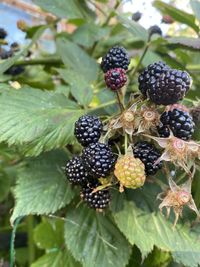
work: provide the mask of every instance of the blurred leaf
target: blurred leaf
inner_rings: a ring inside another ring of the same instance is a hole
[[[198,237],[194,232],[192,232],[188,226],[177,225],[175,230],[172,229],[172,224],[168,221],[159,213],[155,212],[155,196],[157,189],[155,185],[148,185],[139,190],[135,190],[134,194],[130,189],[126,195],[115,194],[115,197],[112,202],[113,216],[119,228],[125,235],[131,244],[137,246],[141,252],[144,259],[152,250],[154,246],[166,251],[171,251],[173,257],[176,262],[181,263],[187,266],[197,267],[200,262],[200,245],[197,241]]]
[[[27,161],[27,165],[20,171],[18,175],[19,179],[18,179],[14,194],[16,199],[16,204],[11,219],[12,224],[19,216],[25,216],[31,214],[46,214],[53,213],[67,204],[73,199],[74,193],[71,189],[70,185],[67,182],[64,174],[61,168],[65,165],[66,161],[66,154],[62,152],[58,151],[54,151],[42,155],[35,159],[31,159]]]
[[[1,91],[0,98],[1,113],[0,114],[0,141],[5,141],[10,145],[14,144],[23,145],[23,149],[26,155],[37,155],[44,151],[63,146],[71,142],[74,138],[73,130],[75,121],[83,114],[83,110],[80,110],[76,103],[69,100],[63,95],[53,92],[39,90],[28,87],[25,87],[18,91],[13,89],[6,91]]]
[[[41,257],[35,262],[30,266],[32,267],[71,267],[81,267],[81,265],[75,261],[75,260],[71,255],[67,249],[63,249],[65,250],[61,250],[53,252],[53,251],[48,253]]]
[[[43,218],[43,220],[34,230],[34,239],[37,246],[42,249],[62,249],[64,242],[63,233],[64,235],[63,228],[63,221],[61,220],[54,220],[51,224],[51,221]]]
[[[66,66],[71,68],[76,72],[84,77],[87,82],[90,82],[96,80],[97,76],[98,68],[98,66],[94,59],[93,59],[83,50],[77,45],[73,43],[65,38],[58,38],[57,41],[57,49],[63,61]]]
[[[40,27],[39,28],[35,33],[32,39],[32,40],[28,46],[21,51],[19,52],[14,56],[4,61],[0,64],[0,75],[2,74],[8,69],[22,56],[27,56],[25,55],[29,52],[28,51],[35,43],[40,37],[43,33],[48,27],[48,25],[44,25]]]
[[[91,87],[90,85],[81,74],[79,74],[73,70],[67,69],[56,69],[64,80],[65,81],[70,84],[71,93],[75,98],[81,105],[86,106],[91,102],[93,96],[93,92]]]
[[[146,66],[153,63],[158,61],[162,61],[162,58],[156,53],[152,51],[148,50],[148,51],[143,59],[143,65]]]
[[[176,45],[176,47],[184,48],[188,48],[194,50],[200,50],[200,38],[184,37],[174,37],[170,38],[167,38],[168,43],[174,45]]]
[[[190,0],[190,4],[194,13],[195,14],[197,19],[200,21],[200,2],[197,0]]]
[[[78,44],[87,47],[92,47],[94,43],[94,42],[98,41],[104,37],[109,33],[109,29],[107,28],[101,28],[100,26],[93,24],[91,24],[87,23],[77,28],[72,37],[73,41]]]
[[[67,246],[70,250],[74,257],[82,263],[84,267],[100,267],[104,266],[109,267],[123,267],[127,265],[130,254],[129,244],[120,232],[113,223],[113,222],[109,216],[105,216],[82,205],[81,205],[75,210],[74,207],[68,208],[65,226],[65,241]]]
[[[60,18],[68,18],[70,19],[87,17],[85,16],[88,15],[88,11],[89,9],[84,4],[85,9],[85,11],[83,7],[83,3],[81,3],[82,0],[81,1],[77,0],[54,0],[52,4],[52,1],[50,0],[33,0],[34,3],[38,5],[45,10],[51,13]]]
[[[161,11],[163,15],[167,15],[171,16],[174,20],[180,22],[189,26],[194,29],[197,33],[199,32],[199,28],[198,25],[195,24],[195,16],[186,12],[182,10],[178,9],[171,5],[163,2],[161,1],[156,0],[154,3],[154,6]]]
[[[8,175],[5,175],[7,174],[3,171],[0,171],[0,202],[4,200],[7,196],[9,192],[10,188],[10,179]]]
[[[118,14],[118,18],[121,23],[132,33],[134,37],[137,37],[141,39],[142,40],[147,41],[148,37],[148,33],[146,29],[142,27],[139,23],[136,22],[126,18],[125,16],[119,15]]]

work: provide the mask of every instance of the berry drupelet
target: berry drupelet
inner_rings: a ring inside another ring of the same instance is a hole
[[[139,158],[143,163],[145,166],[145,171],[146,175],[154,175],[162,166],[162,161],[156,164],[155,163],[161,155],[159,151],[155,148],[155,146],[147,142],[138,142],[133,148],[133,153],[135,157],[135,158]]]
[[[170,133],[170,129],[171,130],[175,137],[185,140],[189,140],[191,138],[194,131],[194,127],[195,125],[191,117],[188,112],[176,109],[174,109],[167,112],[165,112],[161,115],[160,120],[160,124],[158,127],[158,132],[161,137],[169,137]]]
[[[86,184],[83,187],[82,185],[81,194],[80,192],[81,197],[88,205],[90,207],[100,211],[106,208],[108,205],[110,201],[111,197],[110,193],[108,189],[99,190],[95,192],[93,192],[95,188],[96,188],[101,184],[97,182],[99,181],[93,181],[93,182]]]
[[[98,142],[99,138],[100,138],[103,127],[102,123],[99,119],[98,117],[90,115],[84,115],[78,119],[75,124],[75,128],[74,133],[78,141],[82,146],[86,146],[92,143],[94,143]]]
[[[98,178],[103,177],[105,177],[110,174],[110,173],[114,166],[116,159],[116,157],[111,150],[111,148],[107,145],[106,144],[97,142],[98,143],[90,144],[88,147],[84,148],[82,156],[83,162],[85,168],[91,176]]]
[[[123,47],[117,46],[113,46],[102,59],[101,66],[101,68],[103,71],[105,73],[110,70],[116,68],[121,68],[125,70],[125,71],[127,70],[130,63],[130,62],[126,49]]]
[[[105,82],[108,88],[109,88],[114,91],[115,91],[123,87],[127,81],[127,78],[125,70],[121,68],[114,68],[116,69],[112,69],[106,72],[105,77]]]
[[[82,162],[82,158],[77,156],[76,156],[67,162],[65,169],[65,172],[66,176],[68,179],[70,183],[77,185],[81,185],[85,184],[92,179],[89,175],[87,171],[85,169]]]

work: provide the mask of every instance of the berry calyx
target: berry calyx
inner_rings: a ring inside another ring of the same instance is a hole
[[[110,147],[106,144],[97,142],[98,143],[90,144],[88,147],[84,148],[82,156],[84,166],[90,175],[97,178],[104,177],[108,176],[113,168],[116,160],[116,156],[113,153]]]
[[[86,146],[92,143],[94,143],[98,142],[99,138],[100,138],[103,127],[102,123],[98,117],[90,115],[85,115],[81,117],[75,123],[75,128],[74,133],[78,141],[82,146]]]
[[[139,158],[135,158],[133,155],[129,155],[127,154],[118,159],[115,165],[115,168],[114,173],[117,179],[119,180],[120,184],[120,190],[122,193],[124,187],[135,189],[141,187],[144,183],[146,178],[145,173],[145,167],[143,163]]]
[[[127,82],[127,78],[125,70],[121,68],[115,68],[106,72],[104,79],[105,79],[105,84],[106,82],[107,87],[114,91],[115,91],[122,88],[125,84]]]
[[[111,69],[117,68],[121,68],[125,70],[125,71],[127,70],[130,63],[130,62],[127,51],[126,50],[124,47],[117,46],[113,46],[102,59],[101,66],[101,68],[103,71],[105,73]]]

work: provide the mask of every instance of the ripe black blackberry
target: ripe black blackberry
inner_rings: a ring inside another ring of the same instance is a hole
[[[105,73],[111,69],[117,68],[121,68],[125,70],[127,70],[130,63],[130,62],[126,49],[123,47],[117,46],[113,46],[102,59],[101,66],[101,68],[103,71]]]
[[[85,169],[82,162],[82,158],[77,156],[76,156],[67,162],[65,169],[65,174],[68,179],[70,183],[77,185],[81,185],[86,184],[89,180],[90,182],[91,178],[88,173]]]
[[[25,71],[25,68],[22,66],[14,66],[10,67],[6,72],[5,70],[5,74],[11,75],[14,76],[19,75]]]
[[[139,158],[143,163],[145,166],[145,171],[146,175],[152,175],[156,174],[157,171],[162,168],[162,161],[156,164],[155,163],[161,155],[159,151],[155,148],[155,146],[147,142],[138,142],[133,148],[133,153],[135,158]]]
[[[94,181],[94,182],[84,185],[81,190],[81,197],[90,207],[100,211],[106,208],[108,205],[110,201],[111,197],[110,193],[108,189],[99,190],[95,192],[92,191],[100,185],[101,184],[97,182],[99,181]]]
[[[158,132],[161,137],[169,137],[170,133],[170,129],[171,130],[175,137],[185,140],[189,140],[191,138],[194,131],[194,127],[195,125],[191,117],[188,112],[176,109],[174,109],[167,112],[165,112],[161,115],[160,120],[160,124],[158,127]]]
[[[162,31],[159,26],[155,25],[151,26],[148,30],[149,36],[150,37],[155,34],[162,35]]]
[[[75,128],[74,133],[78,141],[82,146],[86,146],[92,143],[94,143],[98,142],[99,138],[100,138],[103,127],[102,122],[96,116],[88,115],[84,115],[78,119],[75,124]]]
[[[144,70],[139,76],[138,79],[139,85],[139,89],[145,97],[146,95],[147,97],[147,92],[149,89],[150,85],[150,81],[153,80],[157,79],[165,70],[169,70],[170,69],[168,65],[161,61],[154,63],[147,66]]]
[[[142,16],[142,13],[138,11],[132,14],[132,20],[136,21],[136,22],[140,20]]]
[[[88,147],[84,148],[82,156],[83,162],[85,168],[91,176],[98,178],[103,177],[105,177],[110,174],[110,172],[113,168],[116,160],[117,158],[113,153],[108,145],[101,143],[97,142],[99,143],[90,144]]]
[[[147,93],[151,101],[158,105],[162,104],[163,105],[168,105],[177,103],[180,99],[181,101],[189,89],[191,83],[191,79],[189,75],[186,71],[182,71],[173,69],[164,72],[156,79],[154,78],[150,79],[149,85],[150,84],[149,88],[147,91]]]
[[[0,39],[5,39],[7,35],[7,32],[4,30],[6,29],[0,28]]]
[[[124,69],[120,68],[115,68],[110,70],[105,73],[105,82],[108,88],[109,88],[114,91],[115,91],[123,87],[127,81],[127,77]]]
[[[5,59],[7,59],[13,56],[13,51],[10,50],[6,51],[8,50],[2,50],[0,53],[0,58],[4,60]]]

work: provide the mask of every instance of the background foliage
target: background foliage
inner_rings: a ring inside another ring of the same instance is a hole
[[[138,91],[137,77],[143,67],[161,59],[174,68],[186,69],[193,77],[193,86],[185,101],[190,105],[200,97],[199,85],[200,81],[200,2],[196,0],[189,1],[194,14],[189,14],[161,1],[155,1],[154,6],[164,15],[168,15],[174,20],[170,36],[155,36],[148,43],[148,31],[139,24],[131,19],[131,15],[120,12],[121,1],[116,0],[114,8],[110,8],[107,0],[89,1],[54,0],[53,6],[51,0],[34,0],[35,4],[56,16],[44,25],[26,29],[27,38],[31,39],[30,44],[16,55],[0,64],[1,83],[0,88],[0,238],[0,266],[4,266],[10,260],[11,267],[15,256],[17,266],[43,267],[47,266],[62,267],[111,267],[160,266],[179,267],[184,266],[197,267],[200,263],[199,225],[191,222],[195,217],[187,211],[173,232],[172,227],[173,217],[168,221],[159,214],[156,196],[162,190],[159,186],[147,184],[142,189],[126,191],[125,195],[120,195],[113,191],[113,201],[109,211],[99,214],[89,209],[81,203],[77,193],[66,181],[62,168],[67,160],[74,154],[79,153],[80,149],[73,136],[73,124],[84,113],[93,113],[108,116],[118,111],[113,94],[105,88],[102,74],[99,69],[99,59],[112,45],[120,44],[126,47],[132,57],[129,79],[129,93]],[[46,29],[50,29],[54,37],[56,52],[52,54],[42,52],[28,61],[24,58],[30,48],[34,50],[37,46],[37,42]],[[3,73],[13,64],[26,66],[26,72],[14,78]],[[56,31],[56,25],[60,19],[64,19],[68,25],[73,25],[76,29],[71,33]],[[193,196],[200,209],[200,192],[199,171],[194,180]],[[18,81],[22,87],[18,90],[9,81]],[[9,260],[9,241],[15,239],[15,244],[11,241],[11,257]],[[197,126],[196,139],[200,138]],[[17,250],[14,256],[13,244]],[[11,237],[12,225],[14,230]]]

